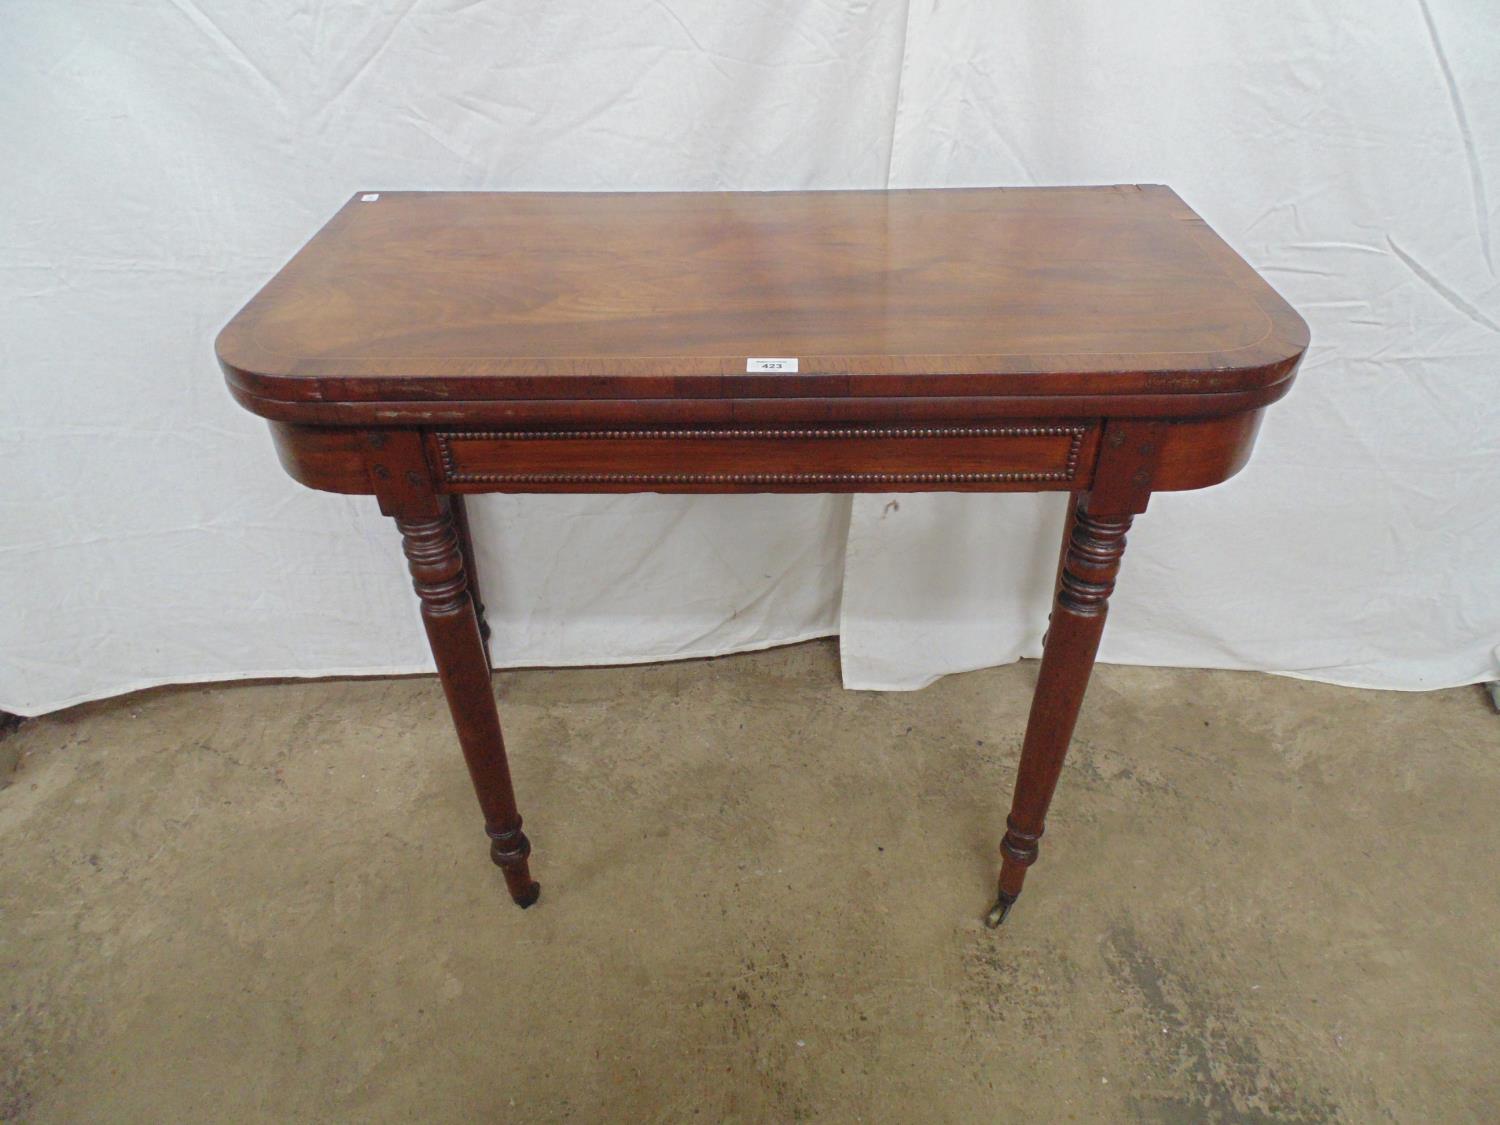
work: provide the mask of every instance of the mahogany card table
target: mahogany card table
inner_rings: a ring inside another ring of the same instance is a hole
[[[468,493],[1061,492],[1071,497],[1050,619],[1003,843],[992,927],[1005,919],[1033,862],[1094,660],[1129,527],[1154,493],[1203,488],[1227,479],[1247,461],[1264,409],[1286,393],[1309,340],[1305,322],[1168,187],[657,194],[365,192],[355,195],[221,331],[215,350],[235,399],[268,421],[282,465],[301,484],[337,493],[373,495],[400,532],[431,648],[485,821],[491,855],[520,907],[538,901],[492,688],[488,636],[463,501]]]

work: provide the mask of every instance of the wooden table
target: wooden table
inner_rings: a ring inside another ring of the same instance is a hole
[[[1004,921],[1032,864],[1095,656],[1129,526],[1154,492],[1202,488],[1227,479],[1246,462],[1264,408],[1287,392],[1309,338],[1304,321],[1173,192],[1159,185],[1082,188],[699,194],[475,194],[382,192],[357,194],[221,332],[216,352],[236,400],[269,422],[283,467],[313,489],[373,495],[400,530],[429,640],[498,864],[514,901],[525,908],[538,900],[492,692],[488,637],[463,502],[469,492],[1064,492],[1071,498],[1049,629],[1020,761],[990,925]]]

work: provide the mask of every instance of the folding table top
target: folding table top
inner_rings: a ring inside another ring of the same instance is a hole
[[[357,193],[222,331],[216,350],[231,384],[243,395],[284,403],[970,395],[1187,395],[1255,391],[1289,378],[1308,341],[1303,320],[1168,187],[1120,187],[737,193],[472,193],[372,191]]]

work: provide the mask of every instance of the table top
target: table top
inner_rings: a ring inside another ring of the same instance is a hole
[[[963,395],[1185,395],[1252,391],[1289,379],[1307,344],[1307,327],[1298,315],[1168,187],[1118,187],[737,193],[359,193],[224,327],[216,351],[232,386],[244,396],[287,403]]]

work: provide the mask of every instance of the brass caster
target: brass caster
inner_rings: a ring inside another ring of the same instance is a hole
[[[1017,900],[1017,896],[1010,895],[1002,891],[998,893],[997,901],[986,916],[985,925],[992,929],[998,928],[1005,920]]]

